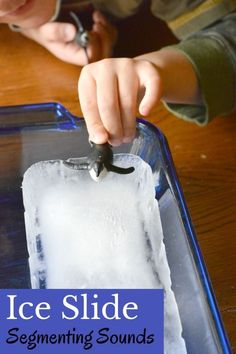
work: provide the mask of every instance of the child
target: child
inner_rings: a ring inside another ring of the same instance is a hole
[[[139,105],[139,113],[146,116],[161,98],[167,106],[175,115],[202,125],[208,123],[214,116],[228,113],[234,110],[236,106],[236,11],[236,1],[215,0],[201,1],[175,0],[169,1],[151,0],[151,9],[153,14],[165,20],[182,41],[178,45],[167,47],[155,52],[146,54],[133,59],[107,59],[85,66],[82,71],[79,82],[79,97],[91,140],[97,143],[103,143],[107,140],[114,145],[130,141],[135,135],[135,115],[136,105],[139,100],[140,94],[144,89],[144,94]],[[141,1],[135,0],[125,1],[111,1],[99,0],[99,4],[103,10],[115,16],[129,15],[134,12]]]
[[[139,113],[147,116],[156,103],[161,99],[165,102],[168,108],[178,116],[204,125],[213,117],[220,114],[226,114],[235,109],[236,99],[236,12],[236,0],[230,0],[175,0],[169,1],[151,0],[151,8],[153,14],[165,20],[173,31],[182,41],[178,45],[167,47],[155,52],[146,54],[133,59],[127,58],[104,59],[85,66],[82,71],[79,82],[79,93],[81,106],[87,125],[90,137],[95,143],[103,143],[107,141],[114,145],[130,141],[135,133],[135,117],[136,105],[142,95],[139,105]],[[85,63],[84,53],[73,41],[76,29],[73,25],[49,22],[55,12],[58,1],[49,0],[44,5],[38,0],[14,1],[0,0],[0,22],[6,22],[20,26],[24,34],[42,44],[61,59],[81,65]],[[94,22],[88,53],[90,61],[96,60],[110,56],[115,36],[114,28],[100,12],[96,11],[93,16]],[[124,17],[136,12],[142,0],[131,0],[127,1],[119,0],[93,0],[95,7],[114,17]],[[27,12],[27,6],[32,9]]]

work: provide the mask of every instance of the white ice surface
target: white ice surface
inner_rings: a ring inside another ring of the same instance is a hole
[[[110,173],[100,182],[94,182],[87,171],[75,171],[65,167],[61,161],[48,161],[36,163],[25,172],[23,183],[23,195],[25,210],[25,219],[31,276],[32,287],[37,289],[40,285],[40,280],[46,280],[46,288],[164,288],[165,298],[165,354],[182,354],[186,353],[185,343],[181,335],[182,330],[177,305],[171,287],[170,273],[163,241],[163,235],[158,204],[155,198],[155,191],[152,172],[148,164],[135,155],[120,154],[116,156],[114,163],[124,167],[135,166],[135,172],[129,175],[121,175]]]

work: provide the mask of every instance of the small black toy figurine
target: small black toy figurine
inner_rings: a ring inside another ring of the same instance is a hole
[[[85,30],[79,18],[74,12],[70,12],[70,15],[73,19],[77,27],[77,32],[74,40],[77,44],[83,48],[87,59],[88,64],[89,63],[89,59],[87,51],[87,47],[89,42],[89,35],[88,31]]]
[[[134,171],[134,167],[124,168],[112,165],[113,159],[113,154],[111,146],[107,143],[103,144],[96,144],[90,141],[91,147],[91,152],[88,156],[85,162],[79,163],[73,162],[73,158],[71,161],[63,161],[64,165],[70,168],[77,170],[88,170],[92,178],[97,181],[108,171],[120,174],[129,174]]]

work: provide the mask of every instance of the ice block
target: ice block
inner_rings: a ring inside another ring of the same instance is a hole
[[[165,353],[186,353],[185,343],[181,335],[182,329],[175,297],[171,287],[170,272],[166,256],[158,203],[155,197],[155,187],[151,167],[139,157],[131,154],[121,154],[115,156],[115,163],[120,167],[134,166],[135,170],[132,174],[124,175],[109,173],[98,183],[94,182],[87,171],[77,171],[69,169],[60,160],[39,162],[30,167],[24,176],[23,185],[23,195],[25,210],[25,218],[31,276],[32,287],[63,288],[164,288],[165,296]]]

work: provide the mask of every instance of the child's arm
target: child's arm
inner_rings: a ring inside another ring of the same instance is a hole
[[[201,100],[198,83],[195,73],[191,64],[181,52],[167,47],[166,49],[141,56],[135,59],[124,58],[118,59],[107,59],[85,66],[82,71],[79,82],[79,94],[81,106],[86,122],[90,139],[96,143],[104,143],[108,141],[113,145],[118,145],[124,142],[128,142],[134,137],[135,131],[135,116],[137,104],[142,96],[139,106],[139,113],[145,116],[149,114],[151,110],[158,101],[162,99],[172,102],[181,102],[189,104],[200,104]]]
[[[146,89],[144,97],[139,106],[139,112],[144,115],[148,114],[157,101],[163,99],[168,107],[175,115],[200,124],[205,124],[215,116],[229,113],[236,108],[236,14],[235,11],[206,29],[195,34],[175,46],[169,47],[157,52],[147,54],[134,59],[117,59],[107,60],[92,64],[83,69],[79,84],[79,95],[83,112],[91,139],[98,143],[109,140],[114,145],[130,140],[134,134],[136,104],[138,103],[140,94],[144,88]]]
[[[173,46],[173,50],[179,50],[191,63],[198,79],[203,101],[201,105],[193,105],[166,103],[167,108],[175,114],[175,115],[190,121],[193,121],[201,125],[205,125],[214,117],[227,114],[235,110],[236,106],[236,12],[232,12],[226,16],[202,30],[188,37],[177,45]]]

